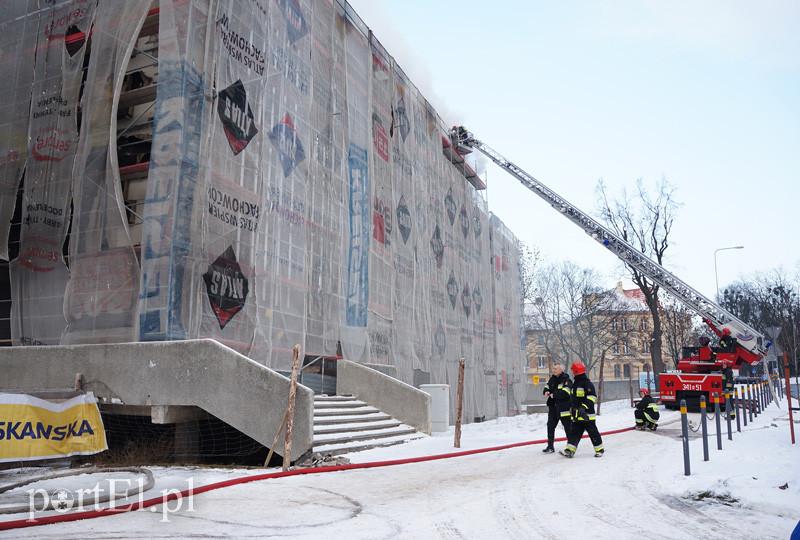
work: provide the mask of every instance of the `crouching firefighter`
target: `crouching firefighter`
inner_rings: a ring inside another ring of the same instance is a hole
[[[571,414],[570,410],[571,400],[571,380],[561,364],[557,363],[553,365],[553,373],[543,391],[544,395],[547,397],[548,415],[547,430],[547,445],[543,452],[548,453],[554,453],[554,446],[555,430],[560,420],[568,437],[571,429]]]
[[[585,373],[587,367],[579,361],[572,364],[571,369],[574,376],[572,391],[571,411],[572,425],[571,431],[568,437],[568,444],[561,454],[572,459],[585,430],[593,445],[596,457],[602,457],[604,450],[601,436],[596,425],[596,418],[595,405],[597,401],[597,395],[594,386]]]
[[[639,393],[641,399],[634,412],[637,430],[643,430],[648,429],[654,431],[656,430],[660,415],[657,404],[650,395],[649,389],[645,388],[640,388]]]

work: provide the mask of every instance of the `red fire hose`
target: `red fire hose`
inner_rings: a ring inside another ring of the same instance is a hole
[[[489,447],[448,453],[389,460],[305,468],[239,477],[213,483],[180,492],[173,492],[160,496],[126,505],[57,515],[53,515],[32,519],[22,519],[0,522],[0,530],[8,530],[101,517],[134,511],[166,503],[170,501],[240,484],[269,479],[350,470],[384,467],[453,458],[546,443],[547,439],[539,439]],[[604,435],[610,435],[633,431],[633,426],[600,433]],[[563,436],[554,440],[558,442],[567,440]]]

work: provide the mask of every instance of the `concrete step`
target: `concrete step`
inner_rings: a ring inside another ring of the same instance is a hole
[[[314,435],[313,445],[315,452],[317,447],[325,445],[330,445],[346,443],[356,441],[369,441],[395,437],[412,435],[416,433],[415,429],[401,424],[401,426],[385,428],[377,430],[356,433],[350,432],[335,434]]]
[[[369,406],[362,401],[354,400],[350,401],[324,401],[320,402],[316,401],[314,403],[315,410],[324,410],[340,408],[355,408]]]
[[[313,397],[315,402],[324,402],[347,401],[351,401],[355,399],[355,397],[351,395],[324,395],[320,394]]]
[[[314,415],[315,418],[320,417],[330,417],[347,416],[360,415],[380,412],[377,408],[367,405],[349,408],[336,408],[319,410],[315,408]]]
[[[329,455],[333,456],[367,450],[374,448],[391,446],[399,444],[422,437],[422,435],[417,436],[402,435],[398,436],[372,440],[370,441],[353,441],[345,443],[321,445],[313,448],[314,453],[322,455]]]
[[[318,426],[342,424],[357,422],[361,423],[366,422],[376,422],[388,420],[392,420],[392,417],[376,410],[377,411],[373,413],[354,416],[352,415],[320,417],[315,415],[313,423],[316,430]]]
[[[383,421],[351,422],[338,423],[326,426],[315,427],[314,431],[314,435],[340,433],[350,433],[355,432],[376,430],[381,429],[400,426],[402,424],[397,420],[390,418],[389,420]]]

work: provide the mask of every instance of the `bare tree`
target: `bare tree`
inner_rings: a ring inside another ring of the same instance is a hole
[[[601,218],[618,235],[634,247],[663,266],[664,255],[670,244],[670,237],[678,204],[674,197],[674,189],[663,177],[653,191],[648,190],[640,178],[637,182],[637,194],[632,199],[624,191],[619,199],[610,200],[604,182],[600,180],[597,187]],[[642,292],[651,315],[653,323],[650,352],[653,368],[656,373],[664,372],[665,367],[662,358],[662,325],[659,307],[659,294],[660,286],[632,266],[626,265],[633,281]]]
[[[659,313],[661,318],[663,333],[663,339],[666,346],[666,351],[671,362],[671,368],[676,368],[681,356],[683,347],[695,343],[698,339],[694,312],[681,303],[664,294],[659,307]]]
[[[546,266],[536,273],[534,310],[537,326],[546,330],[545,347],[551,357],[567,365],[576,358],[581,360],[590,371],[621,338],[619,322],[625,314],[614,291],[604,291],[599,285],[599,278],[594,270],[580,267],[570,262]]]
[[[800,284],[780,268],[765,274],[757,274],[748,278],[744,278],[726,287],[721,297],[721,305],[752,326],[763,331],[771,327],[778,327],[780,331],[777,342],[790,356],[790,367],[797,373],[798,358],[800,359],[800,293]]]
[[[530,246],[523,242],[520,242],[519,252],[521,292],[523,300],[523,319],[526,329],[530,329],[535,327],[533,307],[536,297],[535,277],[537,269],[542,262],[541,253],[538,248]]]

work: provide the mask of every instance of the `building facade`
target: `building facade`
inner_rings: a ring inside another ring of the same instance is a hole
[[[52,2],[7,2],[0,9],[4,103],[0,107],[0,259],[8,261],[0,267],[1,335],[5,345],[24,346],[212,338],[268,367],[287,371],[293,345],[300,344],[306,358],[343,356],[357,362],[388,366],[404,382],[455,383],[460,357],[466,360],[465,418],[492,417],[516,412],[523,398],[525,361],[522,348],[518,240],[497,216],[490,213],[475,171],[451,148],[442,119],[368,27],[344,0],[289,1],[131,0],[126,2],[63,0]]]

